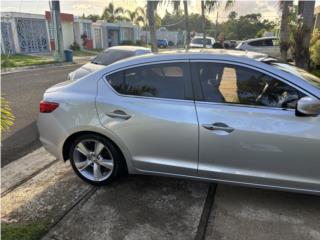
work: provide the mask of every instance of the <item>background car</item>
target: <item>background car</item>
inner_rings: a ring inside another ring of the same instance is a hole
[[[262,38],[250,39],[239,43],[236,49],[241,50],[258,52],[267,54],[272,57],[279,58],[281,57],[280,47],[279,40],[277,37],[264,37]],[[288,51],[288,57],[290,60],[291,56],[291,55],[290,51]]]
[[[82,66],[74,71],[69,73],[68,78],[68,80],[76,80],[87,75],[104,67],[119,60],[130,57],[143,54],[150,53],[151,51],[150,49],[142,47],[136,46],[116,46],[108,48],[91,59],[90,62]]]
[[[167,48],[169,44],[168,45],[168,40],[164,39],[160,39],[162,40],[157,40],[158,49],[159,48]]]
[[[191,40],[190,44],[190,48],[203,48],[203,37],[195,37]],[[206,37],[206,48],[213,48],[214,42],[215,44],[215,39],[211,37]]]
[[[133,174],[149,174],[165,176],[182,176],[192,179],[239,184],[320,194],[319,155],[320,133],[320,79],[299,68],[253,53],[225,50],[180,51],[169,53],[150,54],[116,62],[75,82],[66,82],[48,89],[41,103],[38,124],[40,139],[44,146],[59,159],[69,159],[74,170],[81,178],[90,183],[99,185],[109,183],[123,171]]]

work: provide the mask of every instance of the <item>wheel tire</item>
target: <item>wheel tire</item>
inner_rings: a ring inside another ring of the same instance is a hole
[[[83,134],[74,139],[74,140],[71,144],[69,152],[69,155],[70,163],[73,169],[78,176],[86,182],[95,185],[99,186],[106,185],[110,183],[116,179],[121,175],[121,173],[125,172],[126,167],[125,162],[122,155],[114,144],[109,140],[108,139],[97,134]],[[83,141],[97,141],[101,143],[108,149],[112,156],[113,160],[113,167],[112,171],[110,175],[107,179],[99,181],[95,181],[87,178],[81,174],[79,170],[76,166],[75,160],[74,157],[74,152],[77,145]]]

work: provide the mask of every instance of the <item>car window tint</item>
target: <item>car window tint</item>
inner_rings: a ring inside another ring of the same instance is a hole
[[[191,40],[191,43],[196,44],[203,44],[203,38],[195,38]],[[206,45],[211,45],[212,43],[210,39],[206,39]]]
[[[199,73],[199,77],[205,101],[212,102],[241,104],[248,105],[290,108],[295,108],[298,99],[304,96],[304,94],[287,84],[262,73],[248,68],[233,65],[216,63],[197,63],[197,70]]]
[[[101,53],[99,53],[93,61],[92,63],[98,64],[101,65],[108,65],[113,63],[119,60],[130,57],[135,55],[135,52],[133,51],[119,50],[112,49],[114,50],[107,50]]]
[[[133,68],[113,74],[107,77],[107,79],[111,86],[118,92],[122,94],[129,95],[163,98],[176,99],[185,99],[185,78],[187,75],[186,73],[187,69],[184,63],[177,63],[171,64],[160,64],[138,67]]]
[[[266,39],[265,42],[265,46],[273,46],[273,42],[272,39]]]
[[[265,44],[264,45],[264,40],[257,40],[255,41],[254,41],[247,43],[251,46],[255,46],[259,47],[260,46],[264,46]]]

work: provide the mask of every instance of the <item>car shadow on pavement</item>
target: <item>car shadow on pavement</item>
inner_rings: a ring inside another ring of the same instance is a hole
[[[39,136],[36,124],[36,120],[22,129],[18,131],[12,135],[2,140],[1,155],[1,167],[6,165],[13,161],[18,159],[42,146],[39,140]]]

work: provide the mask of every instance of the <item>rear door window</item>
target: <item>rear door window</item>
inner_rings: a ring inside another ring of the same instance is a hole
[[[112,74],[107,76],[107,80],[114,90],[121,94],[128,95],[159,98],[178,99],[185,99],[187,98],[190,80],[188,72],[188,63],[169,63],[165,64],[156,64],[132,68]]]

